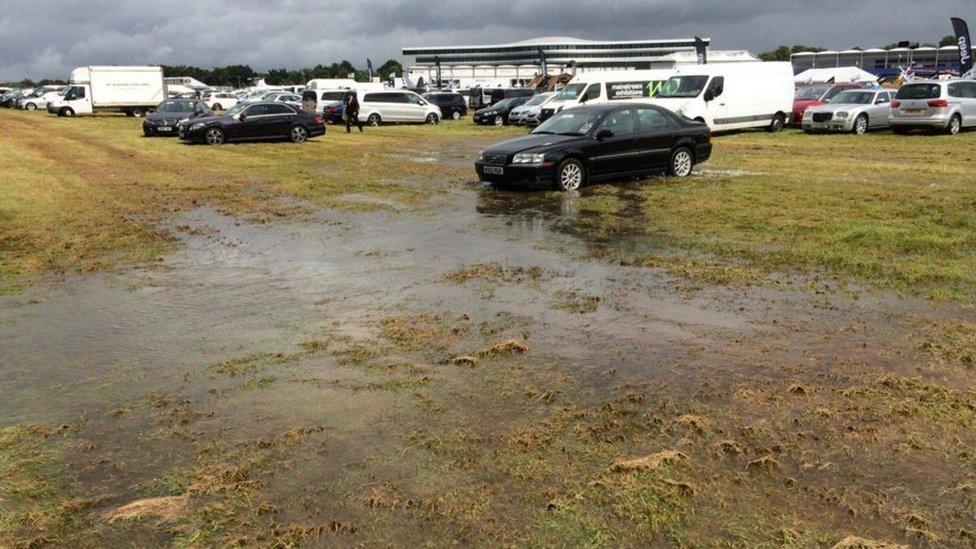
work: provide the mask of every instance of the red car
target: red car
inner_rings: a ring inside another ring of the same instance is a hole
[[[791,120],[791,125],[798,127],[802,125],[803,114],[808,108],[821,105],[828,102],[832,98],[842,91],[850,89],[857,89],[866,87],[862,84],[856,83],[841,83],[837,84],[812,84],[800,87],[796,91],[794,98],[793,108],[793,112]]]

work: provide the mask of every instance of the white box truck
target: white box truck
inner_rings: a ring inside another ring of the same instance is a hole
[[[650,102],[692,119],[703,122],[714,131],[722,131],[751,128],[765,128],[774,132],[783,129],[792,111],[795,88],[792,64],[788,62],[757,62],[721,63],[701,65],[684,65],[676,67],[675,73]]]
[[[74,69],[70,75],[68,92],[59,100],[51,103],[48,107],[48,112],[62,116],[74,116],[106,111],[124,113],[129,116],[140,116],[153,110],[167,97],[162,68],[157,66],[89,66]]]

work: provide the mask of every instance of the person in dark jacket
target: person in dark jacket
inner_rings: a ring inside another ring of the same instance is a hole
[[[358,128],[361,133],[363,130],[363,124],[359,120],[359,111],[360,107],[357,96],[354,92],[348,92],[345,97],[344,106],[344,111],[347,133],[351,133],[351,127],[354,123]]]

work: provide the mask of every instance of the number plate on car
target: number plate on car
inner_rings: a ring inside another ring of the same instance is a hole
[[[502,167],[492,166],[485,166],[483,171],[487,174],[498,175],[504,175],[504,170]]]
[[[904,109],[901,111],[905,114],[920,114],[924,111],[921,109]]]
[[[158,131],[169,132],[167,131],[172,131],[172,127],[166,126],[160,126],[159,128],[158,126]]]

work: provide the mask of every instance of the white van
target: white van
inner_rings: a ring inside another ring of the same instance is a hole
[[[597,104],[628,100],[642,100],[654,97],[667,80],[676,73],[674,69],[653,70],[590,71],[578,74],[541,109],[539,121],[544,121],[553,115],[565,109],[586,104]]]
[[[792,65],[788,62],[742,62],[679,66],[658,94],[650,102],[692,119],[701,121],[714,131],[720,131],[751,128],[765,128],[773,132],[781,130],[785,125],[792,110],[795,87]]]
[[[386,90],[386,91],[362,93],[358,94],[360,105],[359,119],[368,123],[373,126],[377,126],[383,123],[420,123],[437,124],[442,118],[442,113],[439,107],[429,102],[416,93],[405,90]]]

